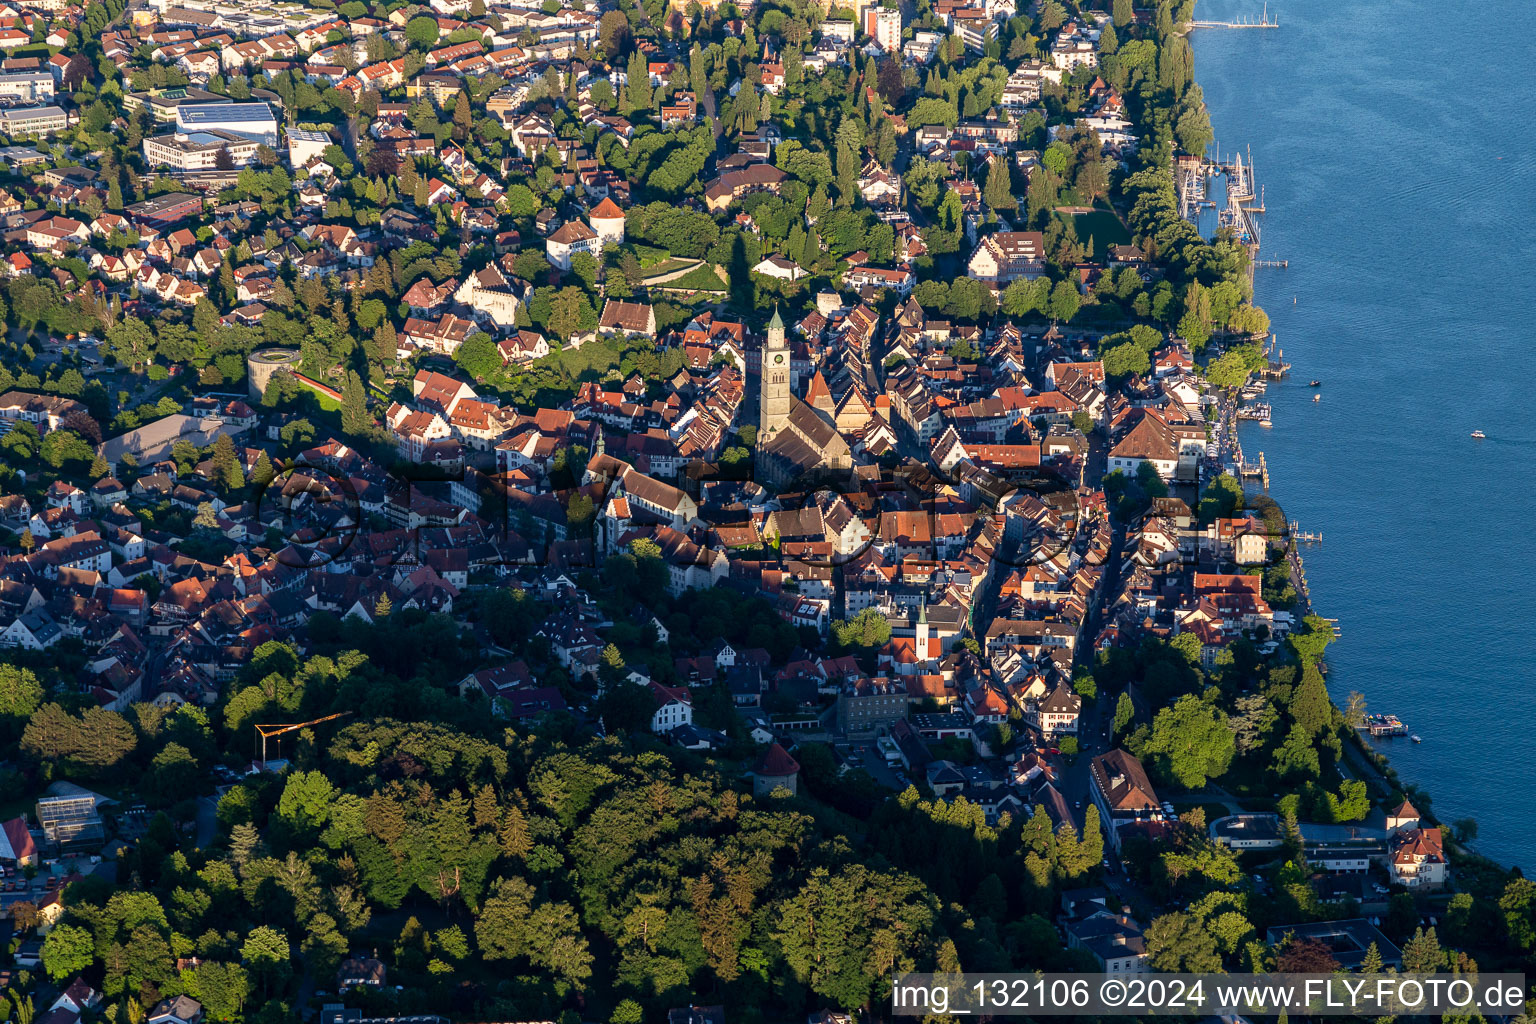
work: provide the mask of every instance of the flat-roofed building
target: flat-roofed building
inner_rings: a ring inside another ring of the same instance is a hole
[[[52,100],[55,95],[55,82],[53,76],[46,72],[20,72],[0,74],[0,96],[24,104],[36,104]]]
[[[160,229],[167,227],[200,213],[203,208],[203,201],[201,197],[184,193],[169,193],[129,205],[124,211],[130,219]]]
[[[146,138],[143,145],[146,160],[150,167],[164,167],[184,171],[216,169],[220,166],[221,155],[227,154],[229,168],[243,167],[253,163],[259,142],[222,129],[209,129],[195,132],[180,132]]]
[[[270,105],[259,100],[254,102],[183,105],[177,107],[176,120],[178,131],[187,133],[215,129],[227,131],[269,146],[275,146],[278,138],[277,120]]]
[[[331,138],[326,132],[290,128],[286,131],[289,165],[294,168],[305,166],[311,159],[323,157],[324,149],[333,142]]]
[[[68,117],[62,108],[54,105],[5,109],[0,109],[0,130],[12,138],[33,135],[42,135],[62,130],[68,126]]]

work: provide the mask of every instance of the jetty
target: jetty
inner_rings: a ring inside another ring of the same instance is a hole
[[[1289,535],[1291,539],[1299,543],[1322,543],[1322,532],[1310,532],[1301,530],[1298,521],[1293,520],[1289,524]]]
[[[1237,412],[1237,418],[1243,420],[1263,421],[1271,419],[1271,406],[1267,403],[1255,403],[1254,405],[1242,407]]]
[[[1255,267],[1280,268],[1288,268],[1288,260],[1276,260],[1254,259],[1252,265]],[[1259,208],[1259,212],[1262,212],[1262,208]]]
[[[1258,454],[1257,462],[1239,462],[1237,466],[1239,475],[1244,478],[1253,477],[1259,478],[1262,487],[1267,490],[1269,486],[1269,473],[1264,454],[1261,450]]]
[[[1291,367],[1283,358],[1283,350],[1279,349],[1277,343],[1277,336],[1271,334],[1265,344],[1264,350],[1267,360],[1266,366],[1258,371],[1258,376],[1262,379],[1269,379],[1278,380],[1284,378],[1288,373]]]
[[[1260,19],[1256,20],[1246,17],[1236,21],[1192,21],[1188,23],[1190,28],[1251,29],[1275,29],[1279,27],[1278,19],[1271,19],[1267,12],[1267,2],[1263,9]]]

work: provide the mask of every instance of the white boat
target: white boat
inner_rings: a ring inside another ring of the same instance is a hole
[[[1260,421],[1261,427],[1266,428],[1272,428],[1272,420],[1266,418]]]
[[[1320,402],[1320,398],[1321,398],[1320,394],[1313,394],[1313,402]]]
[[[1486,436],[1484,432],[1479,429],[1471,432],[1471,437],[1475,439],[1484,439]]]
[[[1411,741],[1415,743],[1421,743],[1422,741],[1420,735],[1414,734],[1410,736]]]

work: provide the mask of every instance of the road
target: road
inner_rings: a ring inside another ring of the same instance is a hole
[[[197,799],[195,845],[200,849],[205,849],[212,844],[217,834],[217,797],[205,796]]]

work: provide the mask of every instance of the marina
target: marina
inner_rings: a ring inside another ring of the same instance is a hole
[[[1275,29],[1280,27],[1277,17],[1273,19],[1268,15],[1266,2],[1258,19],[1244,16],[1234,20],[1223,21],[1217,20],[1196,20],[1189,23],[1191,29],[1201,28],[1214,29]]]
[[[1276,430],[1240,420],[1245,447],[1273,454],[1273,494],[1307,529],[1325,533],[1328,545],[1301,545],[1318,610],[1351,621],[1350,642],[1329,647],[1329,688],[1340,705],[1352,689],[1404,721],[1408,728],[1391,747],[1392,766],[1407,784],[1429,787],[1441,818],[1473,817],[1482,828],[1476,851],[1506,864],[1536,864],[1536,829],[1507,794],[1536,782],[1530,721],[1506,709],[1529,695],[1529,680],[1508,668],[1522,663],[1536,634],[1536,592],[1507,583],[1511,564],[1531,564],[1536,541],[1508,512],[1531,473],[1531,444],[1515,442],[1530,398],[1524,385],[1536,361],[1527,341],[1530,286],[1491,290],[1458,348],[1459,356],[1504,370],[1445,413],[1444,381],[1387,353],[1431,350],[1458,321],[1451,311],[1489,275],[1520,281],[1520,251],[1489,246],[1480,229],[1507,218],[1510,187],[1529,188],[1535,141],[1491,130],[1495,116],[1415,118],[1411,111],[1442,110],[1463,82],[1491,88],[1508,79],[1517,96],[1531,96],[1533,82],[1501,73],[1522,60],[1536,8],[1510,8],[1517,30],[1492,35],[1486,60],[1456,65],[1480,35],[1470,24],[1424,35],[1396,16],[1403,9],[1370,3],[1305,23],[1291,12],[1284,33],[1192,32],[1206,102],[1226,150],[1250,142],[1265,183],[1276,188],[1276,218],[1265,218],[1262,257],[1289,258],[1289,269],[1255,272],[1255,298],[1282,336],[1294,387],[1269,388]],[[1431,550],[1449,534],[1478,536],[1501,557],[1460,559],[1428,573],[1400,552]],[[1441,224],[1445,274],[1417,274],[1408,254],[1427,223]],[[1437,421],[1444,446],[1467,461],[1451,473],[1426,460],[1408,424]],[[1374,195],[1371,217],[1339,219],[1330,180]],[[1448,630],[1478,637],[1450,676],[1436,647]],[[1255,12],[1250,2],[1206,0],[1196,17],[1234,20]],[[1360,75],[1360,55],[1386,35],[1401,58]],[[1374,83],[1379,101],[1339,104],[1336,115],[1319,119],[1315,111],[1338,101],[1345,82],[1362,93]],[[1390,141],[1380,146],[1363,142],[1390,124]],[[1412,495],[1409,501],[1380,501],[1382,494]],[[1425,5],[1408,8],[1414,17],[1430,16]],[[1433,718],[1417,745],[1409,738]],[[1484,499],[1459,500],[1470,487]]]

